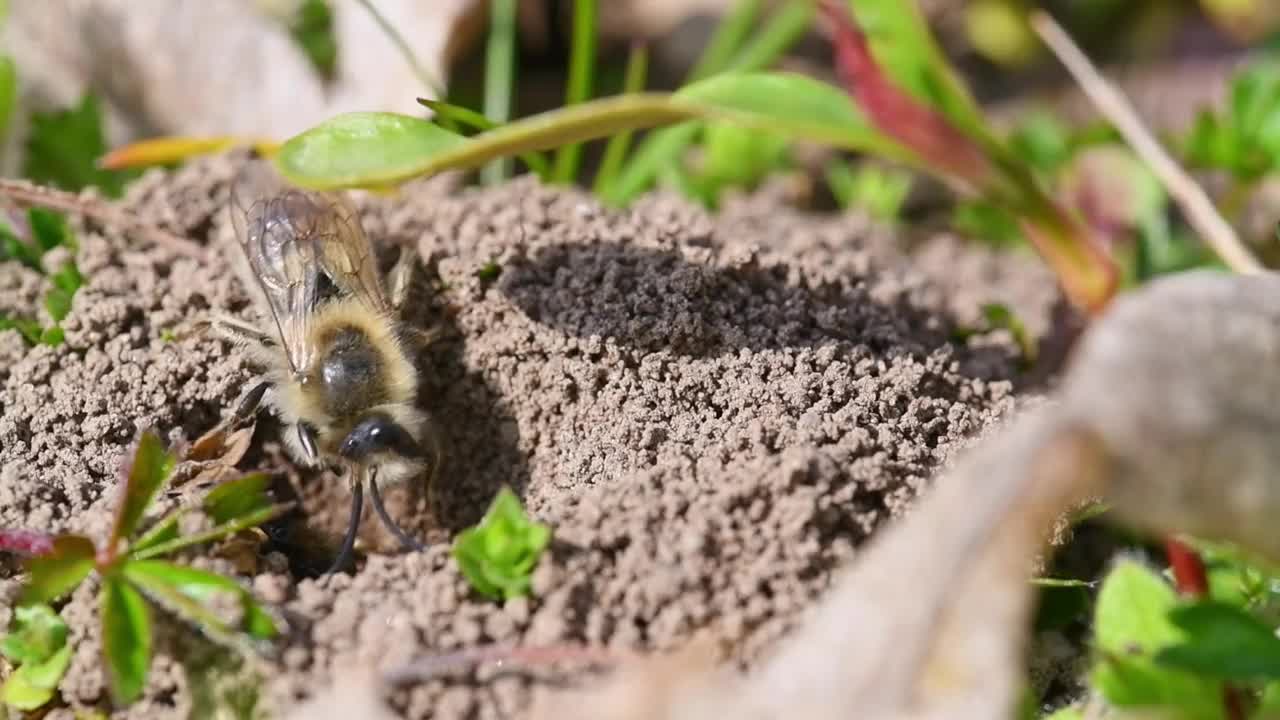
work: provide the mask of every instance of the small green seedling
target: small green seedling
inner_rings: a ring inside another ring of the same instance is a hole
[[[99,601],[104,663],[114,701],[125,706],[138,698],[144,689],[153,649],[152,619],[147,600],[197,626],[209,638],[244,651],[256,648],[279,633],[281,624],[237,582],[217,574],[158,559],[191,547],[225,538],[274,518],[289,508],[287,504],[272,504],[266,490],[268,478],[265,474],[249,474],[221,484],[205,495],[197,508],[213,523],[210,529],[187,535],[180,533],[179,520],[197,507],[182,507],[158,520],[143,532],[138,532],[149,507],[164,488],[176,464],[177,457],[165,449],[155,432],[143,432],[129,461],[125,464],[123,491],[111,534],[101,546],[83,535],[65,534],[52,538],[49,547],[25,561],[30,576],[19,601],[25,607],[51,602],[70,593],[95,571],[101,582]],[[231,618],[221,611],[229,606],[237,610]]]
[[[71,660],[72,648],[67,643],[68,628],[56,612],[45,603],[15,608],[12,632],[0,638],[0,653],[17,667],[0,688],[0,702],[22,711],[34,710],[46,704],[52,697]]]
[[[478,592],[493,599],[509,599],[527,594],[531,584],[531,575],[551,536],[550,528],[528,518],[514,492],[505,486],[497,495],[480,523],[460,533],[454,543],[453,554],[463,574]]]
[[[121,196],[127,182],[139,175],[139,171],[132,169],[122,171],[100,168],[96,161],[107,151],[102,114],[99,103],[93,94],[85,94],[75,107],[49,112],[33,112],[30,118],[30,129],[27,136],[22,176],[38,184],[49,185],[73,192],[90,187],[98,187],[107,197],[116,198]]]
[[[64,247],[74,253],[78,244],[64,217],[60,214],[41,208],[31,208],[26,216],[32,240],[25,242],[7,229],[0,226],[0,261],[8,259],[15,260],[39,272],[44,273],[43,259],[46,253],[58,247]],[[43,327],[34,319],[14,317],[0,313],[0,330],[16,329],[30,345],[43,344],[56,346],[64,342],[64,332],[59,323],[70,313],[74,294],[84,285],[84,279],[73,259],[67,261],[57,270],[47,276],[53,286],[45,293],[44,304],[53,322],[49,327]]]
[[[501,273],[501,266],[497,263],[493,261],[488,261],[480,269],[476,271],[476,275],[481,281],[489,282],[498,278]]]
[[[1231,81],[1229,103],[1224,113],[1218,113],[1206,109],[1200,112],[1191,131],[1184,141],[1183,150],[1187,161],[1195,167],[1228,171],[1238,182],[1251,183],[1280,170],[1280,64],[1272,61],[1241,70]]]

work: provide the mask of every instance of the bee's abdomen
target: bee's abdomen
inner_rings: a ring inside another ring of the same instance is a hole
[[[345,327],[336,330],[330,337],[325,350],[319,357],[318,374],[321,385],[322,400],[329,415],[336,418],[350,418],[373,406],[386,402],[385,360],[364,333],[353,327]]]

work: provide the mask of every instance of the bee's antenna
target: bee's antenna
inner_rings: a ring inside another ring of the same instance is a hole
[[[337,557],[331,567],[327,570],[326,574],[334,573],[342,569],[351,557],[361,517],[363,496],[363,483],[354,483],[352,490],[352,503],[349,524]],[[375,506],[380,505],[379,501]]]
[[[376,475],[371,471],[369,477],[369,483],[373,507],[386,528],[396,536],[403,546],[414,551],[420,551],[425,549],[425,545],[410,536],[394,522],[385,508],[376,479]]]

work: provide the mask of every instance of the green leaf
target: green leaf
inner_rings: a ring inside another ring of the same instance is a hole
[[[165,537],[150,541],[144,546],[131,549],[128,556],[134,560],[145,560],[170,554],[189,547],[222,539],[241,531],[261,524],[281,515],[292,507],[292,503],[280,503],[257,509],[209,529],[189,535],[181,536],[166,532]]]
[[[74,192],[90,187],[99,187],[108,197],[119,197],[128,178],[135,176],[136,172],[129,173],[108,171],[98,168],[97,161],[107,150],[100,111],[96,97],[87,93],[76,107],[50,113],[32,113],[22,175],[37,183],[51,185]]]
[[[48,605],[47,604],[21,605],[14,608],[13,631],[0,638],[0,653],[16,664],[38,664],[47,660],[66,644],[67,627],[59,615]]]
[[[218,524],[226,523],[270,506],[272,501],[267,491],[272,479],[269,474],[260,472],[247,474],[220,484],[207,493],[202,501],[203,510]]]
[[[1023,323],[1006,305],[999,303],[989,303],[983,305],[981,309],[989,328],[994,329],[1003,329],[1009,331],[1020,348],[1026,363],[1034,363],[1038,349],[1035,340],[1030,334]]]
[[[61,327],[53,326],[44,329],[41,333],[39,340],[41,344],[52,346],[60,346],[65,340],[65,332]]]
[[[629,150],[633,134],[632,130],[624,130],[609,138],[602,156],[593,185],[593,192],[598,196],[604,196],[609,189],[613,187]],[[644,45],[636,43],[630,50],[626,67],[623,88],[623,93],[642,93],[647,82],[648,62],[648,53]],[[757,0],[742,0],[747,4]]]
[[[28,558],[25,566],[30,575],[20,601],[21,605],[50,602],[70,592],[85,579],[95,566],[96,548],[89,538],[77,535],[60,535],[53,540],[53,552]]]
[[[34,345],[40,341],[41,335],[41,329],[39,323],[33,320],[25,318],[10,317],[0,312],[0,331],[12,329],[17,331],[21,334],[28,344]]]
[[[1098,654],[1091,675],[1092,682],[1111,705],[1124,708],[1179,707],[1182,717],[1192,720],[1218,720],[1222,718],[1222,683],[1179,670],[1158,665],[1153,658],[1160,650],[1183,641],[1186,635],[1169,621],[1168,614],[1178,603],[1174,589],[1157,574],[1135,561],[1126,559],[1117,563],[1105,578],[1098,597],[1094,625],[1094,643]]]
[[[36,710],[51,700],[72,658],[73,648],[68,645],[64,645],[43,662],[35,664],[23,664],[14,671],[0,688],[0,703],[25,711]]]
[[[110,548],[114,549],[119,541],[132,536],[150,505],[169,477],[176,463],[176,457],[165,448],[158,435],[152,430],[146,430],[140,437],[136,445],[127,474],[122,499],[111,535]]]
[[[47,251],[59,246],[66,246],[74,249],[75,244],[74,236],[64,215],[58,212],[42,208],[33,207],[27,210],[27,215],[33,237],[41,251]]]
[[[179,536],[179,521],[185,512],[182,508],[167,515],[152,526],[132,543],[129,552],[130,556],[134,557],[158,545],[176,540]]]
[[[530,586],[530,576],[550,538],[551,532],[548,527],[531,520],[525,515],[518,499],[509,487],[504,487],[495,498],[481,523],[460,533],[454,543],[453,554],[461,570],[477,591],[491,598],[511,598],[526,594]]]
[[[56,288],[70,295],[74,295],[83,285],[84,279],[74,261],[69,261],[49,278]]]
[[[302,0],[290,25],[290,34],[316,70],[325,78],[332,78],[335,73],[338,49],[334,32],[331,12],[327,0]]]
[[[279,634],[278,622],[253,597],[251,593],[233,580],[211,572],[157,560],[129,560],[123,567],[122,573],[157,603],[197,625],[213,639],[232,645],[237,643],[236,635],[241,634],[256,640],[269,639]],[[242,614],[238,625],[229,624],[212,610],[219,598],[232,598],[239,601]]]
[[[104,578],[101,596],[102,644],[105,664],[112,696],[117,706],[129,705],[140,696],[145,686],[151,658],[153,638],[150,614],[143,596],[123,578],[113,574]]]
[[[1083,720],[1083,712],[1081,708],[1077,706],[1069,706],[1058,709],[1048,716],[1045,716],[1043,720]]]
[[[0,138],[7,137],[16,103],[17,93],[17,78],[16,67],[12,59],[5,55],[0,55]]]
[[[1216,601],[1204,601],[1192,605],[1175,608],[1169,614],[1169,620],[1186,633],[1186,639],[1162,649],[1156,656],[1156,663],[1204,675],[1232,680],[1280,679],[1280,638],[1276,638],[1275,631],[1241,608]]]
[[[45,306],[50,315],[55,322],[60,322],[69,314],[71,307],[72,299],[70,294],[58,288],[53,288],[46,293],[45,298]]]
[[[22,241],[7,228],[0,226],[0,260],[13,259],[38,272],[44,273],[41,264],[41,252],[35,247]]]

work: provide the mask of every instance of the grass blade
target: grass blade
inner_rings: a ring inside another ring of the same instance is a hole
[[[687,149],[698,137],[697,128],[677,129],[652,133],[640,143],[635,154],[615,183],[605,201],[618,206],[626,204],[651,187],[662,170],[677,163]],[[773,63],[807,31],[813,21],[814,9],[811,0],[792,0],[771,16],[764,24],[764,29],[726,64],[723,71],[750,72],[761,70]],[[712,66],[707,69],[709,78],[713,78],[720,73]],[[731,20],[738,21],[737,13]]]
[[[105,579],[101,593],[102,643],[105,664],[112,696],[117,706],[128,705],[139,697],[145,687],[152,651],[152,630],[150,614],[143,596],[122,578],[111,576]]]
[[[624,130],[611,137],[606,146],[594,183],[593,193],[602,198],[614,184],[624,161],[630,148],[630,144],[634,131]],[[625,72],[623,94],[643,92],[647,77],[648,55],[647,49],[643,44],[637,43],[631,47]]]
[[[505,124],[511,115],[515,82],[516,0],[490,0],[491,24],[486,51],[484,116],[497,125]],[[497,184],[510,174],[510,160],[500,156],[481,170],[481,180],[486,184]]]
[[[593,78],[596,59],[596,43],[598,6],[596,0],[574,0],[573,34],[566,101],[567,106],[579,104],[589,99],[593,90]],[[572,143],[560,147],[556,153],[553,180],[562,183],[572,182],[578,170],[582,147],[581,143]]]
[[[761,0],[739,0],[729,15],[725,17],[717,27],[706,47],[686,79],[687,82],[695,82],[720,72],[726,68],[733,57],[740,51],[760,12]]]

